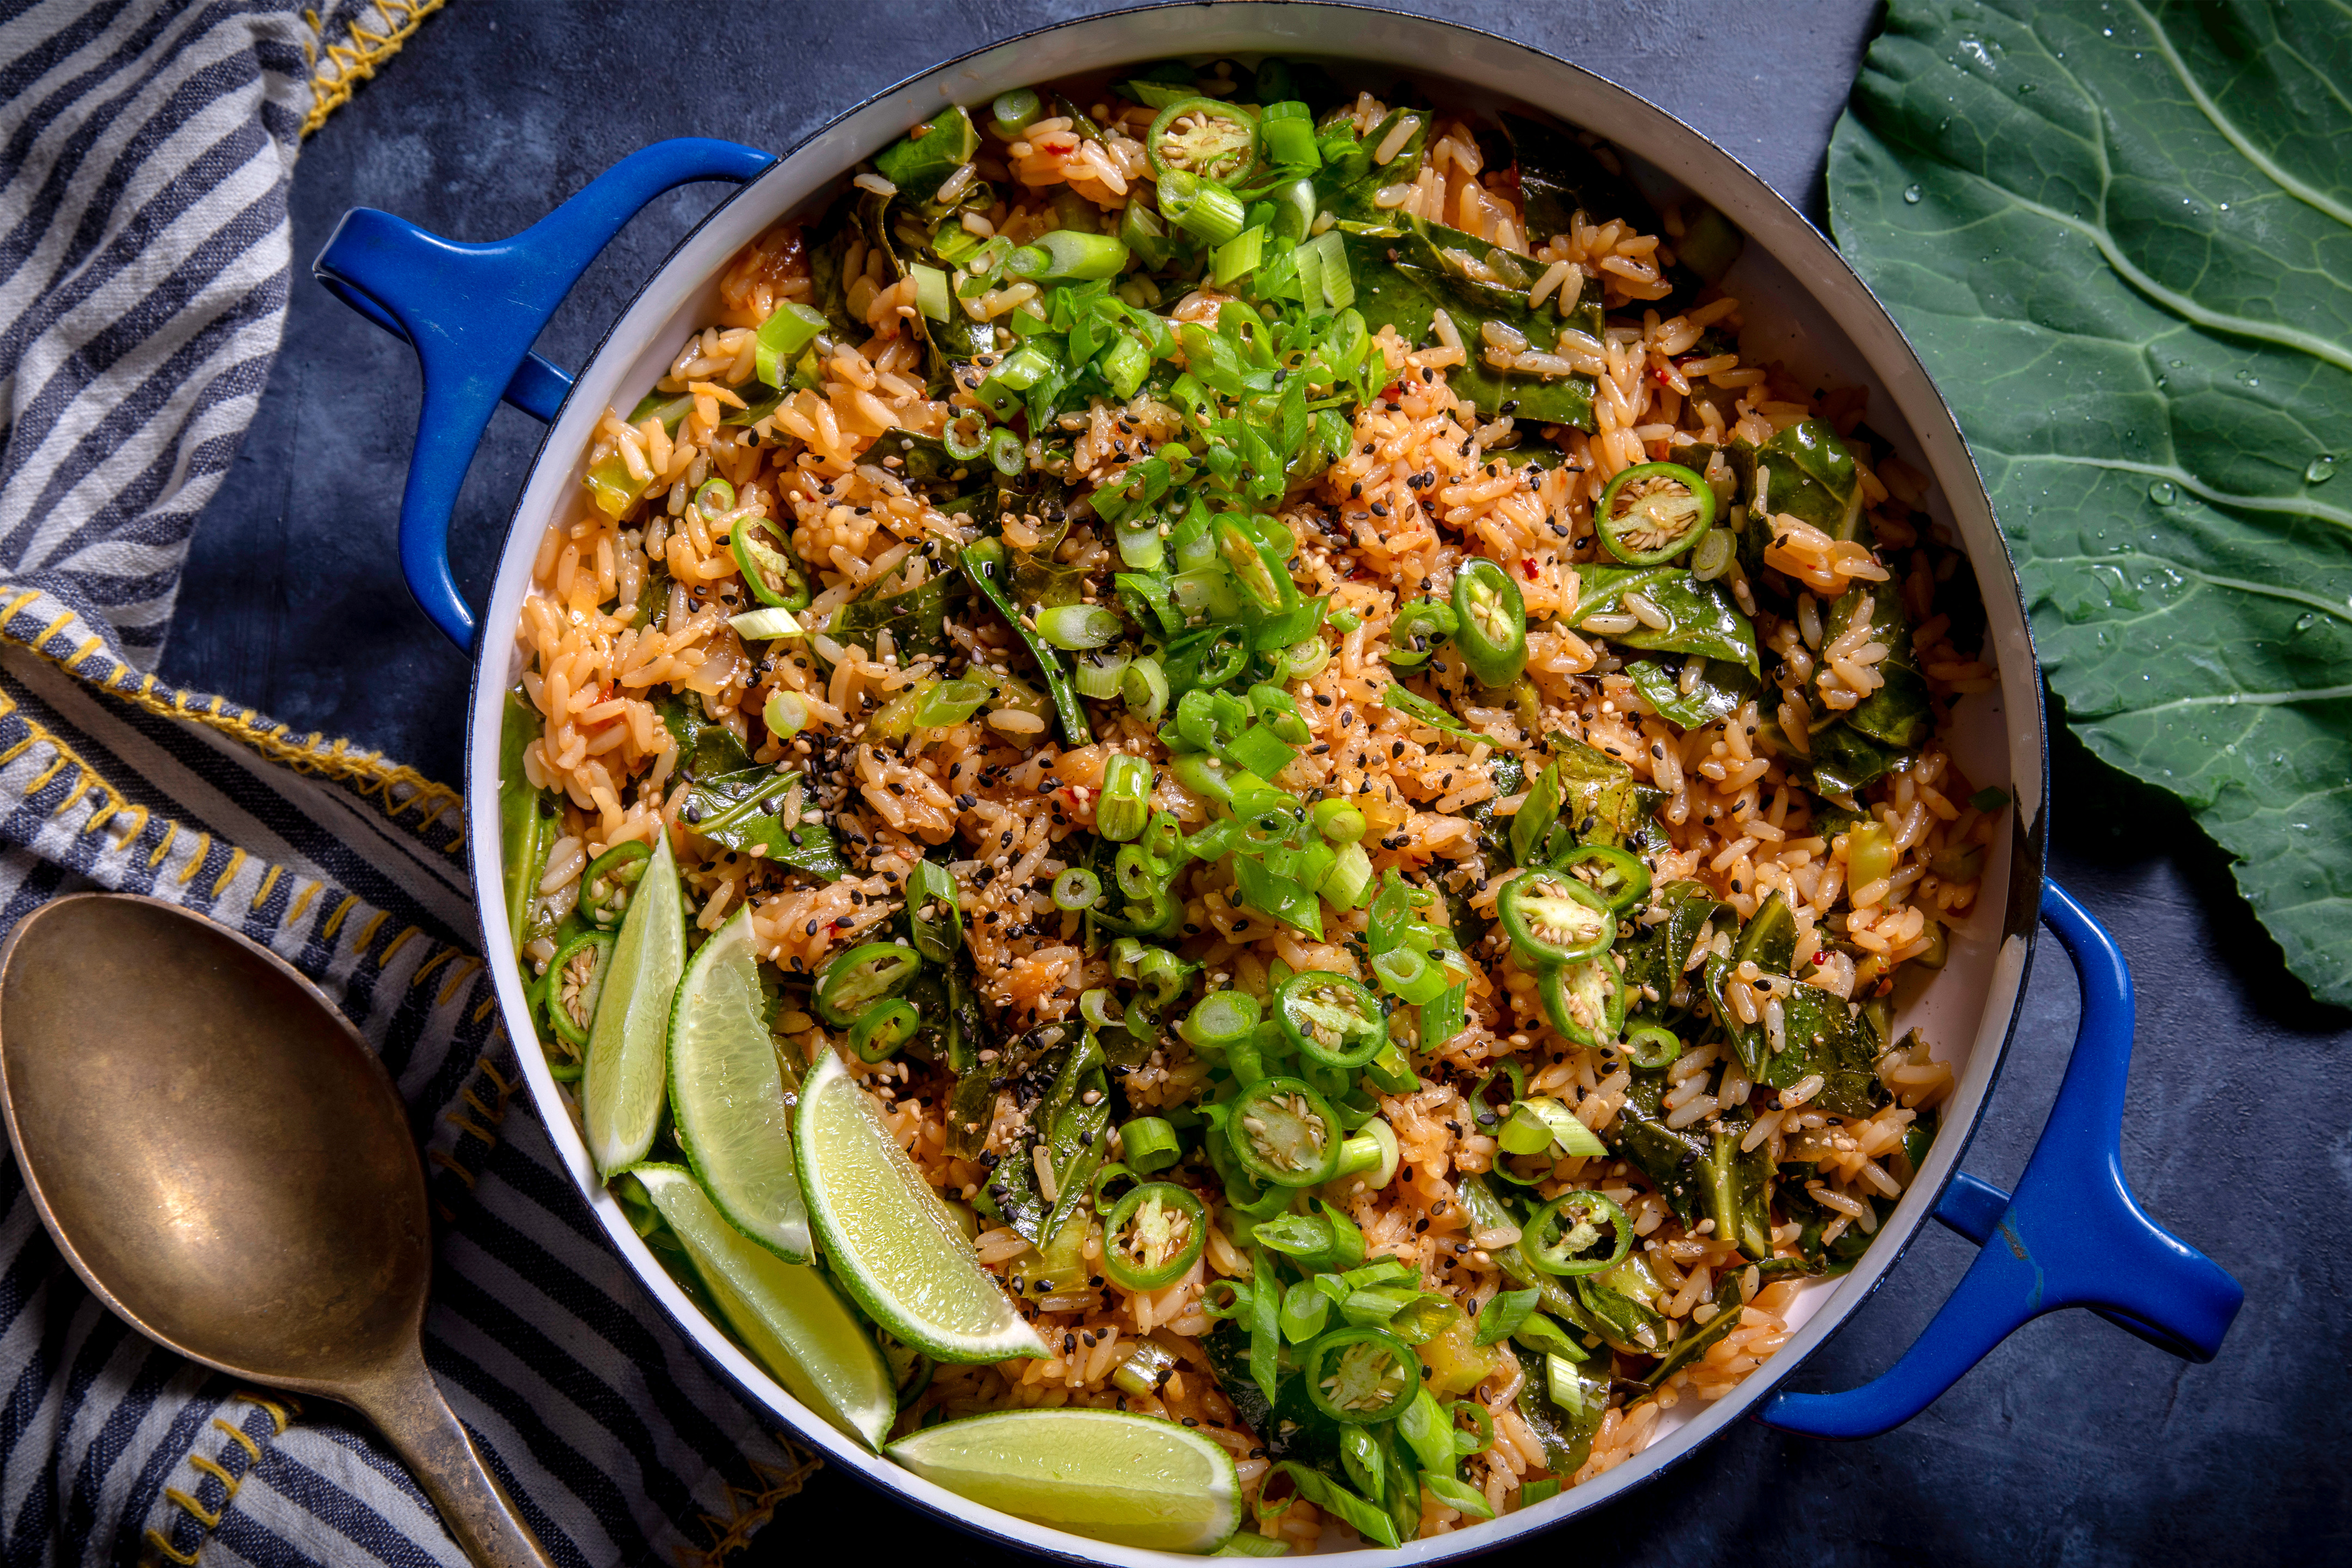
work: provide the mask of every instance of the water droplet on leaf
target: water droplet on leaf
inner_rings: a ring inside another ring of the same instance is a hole
[[[2304,476],[2306,483],[2316,485],[2326,482],[2334,477],[2336,462],[2334,454],[2323,453],[2313,459],[2305,468]]]
[[[1916,205],[1922,200],[1923,195],[1922,187],[1916,183],[1903,190],[1902,198],[1906,204]]]
[[[2318,623],[2319,618],[2315,613],[2305,613],[2294,623],[2293,630],[2298,634],[2308,631]]]
[[[2160,479],[2150,485],[2148,491],[2149,500],[2159,507],[2169,507],[2175,504],[2179,498],[2179,489],[2171,481]]]

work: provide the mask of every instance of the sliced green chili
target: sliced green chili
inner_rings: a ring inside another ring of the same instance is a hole
[[[1192,1268],[1204,1248],[1208,1226],[1205,1207],[1191,1191],[1173,1183],[1153,1182],[1138,1186],[1124,1196],[1104,1222],[1102,1270],[1114,1283],[1129,1291],[1157,1290],[1173,1283]]]
[[[1541,1272],[1556,1276],[1593,1275],[1612,1268],[1627,1258],[1633,1238],[1633,1225],[1620,1205],[1598,1192],[1580,1190],[1562,1194],[1536,1213],[1523,1230],[1518,1248],[1526,1263]],[[1613,1229],[1613,1238],[1606,1254],[1590,1255],[1592,1248],[1601,1244],[1603,1226]]]
[[[624,917],[631,893],[651,862],[652,849],[644,840],[632,840],[613,846],[588,864],[582,875],[579,908],[585,920],[601,931],[617,927]]]
[[[736,506],[736,493],[733,486],[725,479],[714,476],[704,482],[696,491],[692,499],[693,504],[705,521],[715,521]]]
[[[1558,869],[1572,875],[1582,872],[1582,879],[1601,893],[1612,910],[1622,916],[1646,898],[1652,886],[1652,874],[1638,858],[1618,847],[1591,843],[1571,848],[1555,863]]]
[[[1231,1102],[1224,1127],[1234,1159],[1254,1179],[1273,1186],[1287,1188],[1316,1186],[1330,1179],[1339,1164],[1343,1138],[1341,1125],[1328,1100],[1310,1084],[1295,1077],[1269,1077],[1249,1085]]]
[[[611,932],[599,931],[582,933],[562,948],[551,963],[543,984],[550,1023],[558,1037],[577,1050],[584,1050],[605,979],[615,938]],[[567,994],[568,970],[583,953],[593,953],[593,963]],[[580,1063],[577,1055],[566,1065],[576,1075]]]
[[[1540,968],[1589,958],[1609,948],[1616,934],[1617,916],[1601,895],[1585,883],[1559,871],[1538,869],[1522,872],[1505,884],[1498,900],[1498,914],[1515,949],[1526,965]]]
[[[1603,952],[1590,958],[1546,968],[1541,978],[1541,999],[1549,1021],[1562,1037],[1580,1046],[1597,1047],[1615,1042],[1623,1026],[1627,1003],[1622,971],[1614,954]]]
[[[820,1016],[835,1026],[848,1026],[875,1004],[893,997],[911,982],[921,966],[922,959],[911,947],[876,942],[853,947],[832,961],[821,973],[814,998]]]
[[[1457,636],[1462,621],[1452,605],[1432,598],[1408,603],[1395,616],[1389,632],[1390,647],[1383,658],[1394,668],[1411,669],[1425,665],[1441,642]]]
[[[861,1060],[872,1063],[887,1059],[919,1030],[921,1016],[911,1003],[901,997],[867,1007],[850,1026],[849,1045]]]
[[[1389,1039],[1386,1017],[1376,996],[1360,983],[1344,974],[1310,970],[1293,974],[1276,992],[1275,1009],[1283,1034],[1293,1048],[1328,1067],[1351,1069],[1365,1066]]]
[[[1332,1419],[1348,1425],[1375,1425],[1394,1419],[1411,1404],[1421,1389],[1419,1358],[1405,1342],[1382,1329],[1348,1326],[1325,1334],[1307,1346],[1302,1357],[1306,1388],[1310,1403]]]
[[[756,599],[765,605],[796,611],[807,608],[813,598],[808,579],[782,529],[772,520],[758,515],[738,516],[730,527],[730,548],[743,580]]]
[[[1716,511],[1716,495],[1703,476],[1692,469],[1668,461],[1638,465],[1622,471],[1607,486],[1597,511],[1598,532],[1604,547],[1617,561],[1634,565],[1658,565],[1698,543],[1710,530]]]
[[[1475,678],[1489,687],[1507,686],[1523,673],[1527,659],[1527,616],[1521,591],[1502,565],[1482,557],[1466,562],[1455,576],[1452,605],[1459,624],[1454,643]]]
[[[1164,182],[1172,172],[1230,184],[1247,174],[1257,161],[1259,136],[1256,121],[1243,107],[1203,97],[1184,98],[1160,110],[1144,139],[1147,153],[1156,176]]]
[[[1025,470],[1026,456],[1023,442],[1017,433],[1006,426],[999,426],[991,433],[988,448],[988,459],[999,473],[1008,478],[1017,478]]]

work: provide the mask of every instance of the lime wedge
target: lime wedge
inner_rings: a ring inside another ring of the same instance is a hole
[[[809,1228],[793,1155],[786,1080],[766,1020],[750,909],[746,904],[696,952],[677,989],[668,1031],[669,1100],[676,1134],[707,1194],[735,1227],[792,1263],[806,1262],[810,1255]]]
[[[1046,1346],[978,1260],[951,1212],[894,1140],[838,1055],[823,1051],[802,1089],[793,1131],[802,1184],[817,1239],[840,1282],[887,1333],[942,1362],[980,1363],[1047,1354]]]
[[[892,1373],[869,1333],[845,1301],[814,1267],[785,1263],[730,1226],[687,1170],[674,1165],[649,1163],[633,1169],[735,1334],[797,1399],[873,1447],[881,1445],[897,1411]]]
[[[656,837],[654,853],[628,903],[590,1032],[583,1072],[583,1113],[588,1145],[600,1174],[607,1176],[644,1158],[652,1146],[663,1109],[665,1046],[674,990],[685,963],[683,900],[677,868],[665,834]]]
[[[957,1495],[1029,1521],[1090,1538],[1153,1551],[1208,1552],[1232,1535],[1241,1524],[1241,1491],[1234,1463],[1223,1446],[1164,1419],[1087,1408],[1012,1410],[943,1423],[892,1443],[886,1456]]]

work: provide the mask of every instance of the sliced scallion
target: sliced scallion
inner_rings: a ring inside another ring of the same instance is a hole
[[[804,629],[790,610],[777,605],[737,615],[730,618],[729,625],[740,637],[748,639],[769,640],[803,635]]]
[[[1099,648],[1117,639],[1125,629],[1125,621],[1117,613],[1100,605],[1071,605],[1045,607],[1034,617],[1038,636],[1058,648],[1074,651]]]
[[[947,274],[940,268],[920,263],[910,263],[906,270],[916,282],[918,310],[924,318],[943,322],[951,319],[952,306]]]
[[[1058,875],[1052,885],[1051,895],[1055,909],[1067,912],[1091,909],[1099,901],[1102,892],[1100,879],[1092,871],[1081,867],[1071,867]]]

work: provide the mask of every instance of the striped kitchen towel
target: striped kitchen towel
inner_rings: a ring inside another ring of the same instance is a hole
[[[259,0],[0,0],[0,933],[45,899],[89,888],[137,891],[184,904],[266,943],[322,986],[384,1058],[424,1141],[439,1230],[425,1353],[446,1393],[560,1564],[716,1562],[797,1489],[811,1462],[697,1358],[611,1251],[528,1108],[476,944],[455,793],[341,742],[293,734],[247,709],[166,688],[153,678],[191,528],[233,458],[279,341],[290,272],[286,188],[299,142],[441,0],[344,0],[307,9]],[[0,1156],[0,1564],[463,1563],[422,1495],[372,1430],[333,1406],[237,1385],[157,1349],[111,1316],[60,1260],[3,1150]]]

